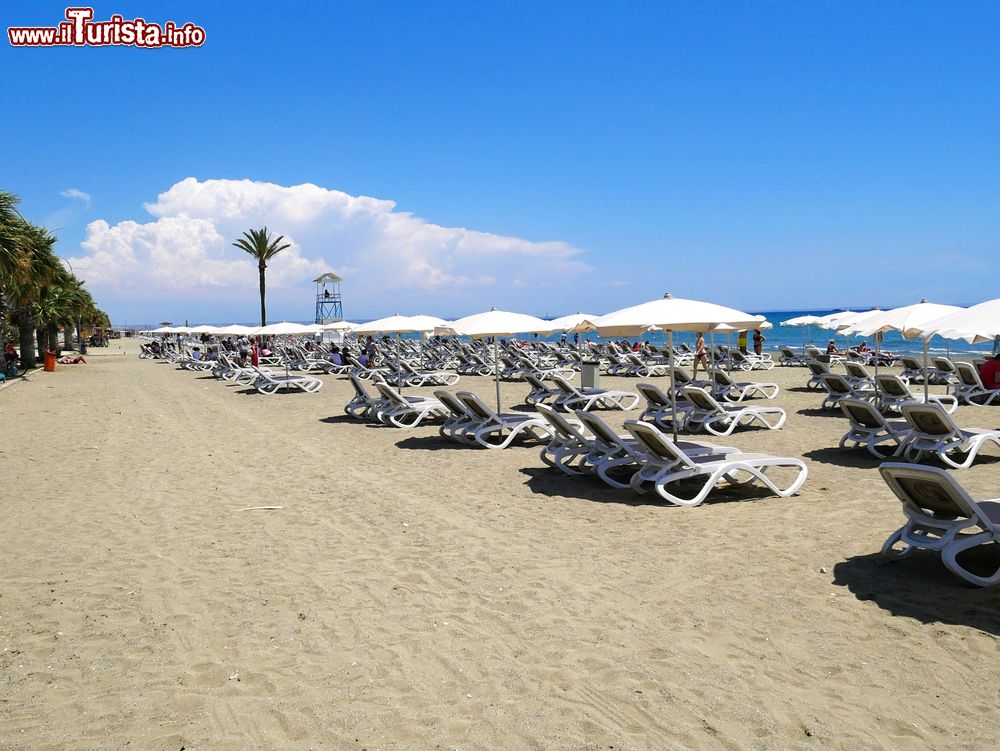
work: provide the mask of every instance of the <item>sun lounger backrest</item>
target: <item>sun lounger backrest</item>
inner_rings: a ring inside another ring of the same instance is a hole
[[[660,431],[650,424],[637,421],[631,420],[625,422],[624,426],[646,449],[649,453],[666,461],[676,462],[688,466],[693,464],[683,452],[678,450]]]
[[[472,393],[463,391],[456,394],[470,412],[474,415],[484,420],[498,421],[498,415],[482,401],[479,397]]]
[[[956,364],[956,371],[959,378],[963,385],[985,389],[985,387],[979,375],[974,366],[966,362],[960,362]]]
[[[827,365],[816,360],[807,360],[806,365],[814,375],[819,376],[830,373],[830,369]]]
[[[447,407],[454,417],[473,418],[476,416],[470,412],[463,401],[459,400],[453,393],[443,390],[434,390],[435,397]]]
[[[942,371],[952,373],[956,371],[955,366],[949,358],[945,357],[935,357],[931,359],[935,368]]]
[[[900,359],[902,365],[905,369],[918,371],[922,369],[922,366],[915,358],[907,356],[901,356]]]
[[[548,405],[540,404],[535,406],[539,413],[553,428],[563,439],[571,439],[586,443],[585,437],[557,411]]]
[[[717,401],[706,391],[701,388],[690,386],[685,386],[681,391],[687,398],[691,402],[699,409],[704,411],[718,413],[723,413],[724,411]]]
[[[360,379],[354,374],[352,373],[348,375],[351,382],[358,397],[369,399],[371,398],[362,385]]]
[[[557,374],[552,374],[551,379],[563,394],[570,395],[579,396],[580,392],[564,378]]]
[[[942,437],[953,435],[961,435],[961,431],[944,409],[937,404],[932,403],[926,404],[902,404],[900,410],[904,418],[915,429],[920,432],[931,436]]]
[[[869,378],[870,376],[861,363],[850,361],[845,361],[844,364],[845,369],[852,377],[859,378]]]
[[[828,390],[832,393],[839,394],[847,394],[852,393],[852,389],[842,375],[831,373],[824,373],[821,377]]]
[[[670,406],[670,399],[660,388],[653,384],[643,383],[639,383],[635,385],[637,390],[643,396],[650,405],[654,405],[660,407]]]
[[[617,434],[600,418],[588,412],[578,410],[576,413],[577,417],[582,421],[584,425],[595,437],[601,443],[612,448],[619,448],[623,447],[621,440]]]
[[[901,397],[912,398],[912,394],[899,377],[893,374],[879,374],[876,379],[879,386],[884,392],[893,397]]]
[[[850,420],[866,428],[876,428],[885,426],[885,420],[877,410],[868,402],[855,399],[844,399],[839,402],[838,405]]]
[[[396,390],[383,381],[381,382],[375,382],[375,386],[384,399],[398,406],[403,406],[410,407],[409,403],[405,401]]]
[[[939,468],[908,464],[894,463],[884,463],[880,468],[880,472],[887,484],[902,503],[918,513],[929,513],[933,517],[951,521],[963,518],[975,519],[989,529],[992,523],[975,502],[955,480],[951,474]]]
[[[726,388],[733,387],[735,384],[732,379],[728,374],[721,370],[713,370],[713,380],[718,385]]]

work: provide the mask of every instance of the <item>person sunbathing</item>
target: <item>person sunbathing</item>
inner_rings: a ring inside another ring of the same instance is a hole
[[[61,364],[86,364],[86,360],[80,355],[73,355],[61,357],[58,361]]]

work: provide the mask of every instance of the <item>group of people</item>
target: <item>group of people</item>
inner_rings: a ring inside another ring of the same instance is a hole
[[[693,367],[693,377],[696,378],[700,364],[707,374],[709,370],[707,346],[702,332],[697,332],[696,337]],[[759,329],[755,329],[752,337],[754,354],[758,355],[762,354],[763,345],[766,338]],[[738,332],[737,341],[737,347],[742,354],[748,354],[748,330],[743,330]]]

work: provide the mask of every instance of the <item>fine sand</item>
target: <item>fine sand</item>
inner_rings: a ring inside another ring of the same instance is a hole
[[[161,362],[137,360],[135,341],[92,352],[88,365],[62,367],[0,390],[0,530],[0,749],[996,749],[1000,732],[1000,592],[973,589],[948,573],[933,554],[880,566],[877,551],[903,515],[868,456],[834,449],[847,423],[838,413],[817,411],[821,395],[801,389],[807,371],[784,367],[753,378],[780,382],[788,421],[783,431],[743,431],[725,441],[744,449],[805,457],[811,474],[800,495],[785,499],[744,491],[723,491],[699,509],[683,509],[543,468],[537,448],[515,447],[501,452],[453,447],[428,426],[409,431],[361,425],[342,414],[350,389],[346,379],[327,376],[321,393],[266,396]],[[1000,496],[999,452],[956,475],[975,498]],[[965,426],[1000,427],[1000,408],[961,407],[956,417]],[[460,385],[490,398],[492,380],[463,377]],[[515,404],[528,388],[504,384],[505,409]],[[636,381],[604,378],[602,384],[625,389]],[[618,428],[626,414],[601,413]],[[261,505],[283,505],[280,510],[240,510]]]

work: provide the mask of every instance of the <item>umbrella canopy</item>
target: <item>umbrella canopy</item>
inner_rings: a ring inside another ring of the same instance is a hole
[[[511,336],[518,333],[544,333],[548,331],[549,322],[529,315],[491,309],[490,311],[465,317],[443,326],[435,327],[434,332],[438,334],[467,336],[474,339],[492,337]]]
[[[218,329],[217,333],[223,335],[233,335],[238,336],[249,335],[254,331],[254,327],[246,326],[235,324],[224,327]]]
[[[871,316],[844,329],[841,333],[866,336],[889,331],[899,331],[907,338],[913,338],[919,335],[922,326],[928,322],[965,309],[955,306],[930,303],[923,299],[920,303],[893,309]]]
[[[174,327],[171,333],[184,334],[191,333],[192,329],[187,326],[177,326],[179,327]]]
[[[426,315],[402,316],[397,314],[392,316],[363,324],[359,324],[352,329],[354,333],[361,335],[375,334],[418,333],[431,332],[438,328],[450,326],[448,322],[443,319]]]
[[[819,324],[820,327],[826,329],[832,329],[840,332],[853,326],[859,325],[872,318],[885,312],[879,309],[875,309],[867,311],[859,312],[847,311],[829,316],[825,317],[825,321]]]
[[[149,333],[158,334],[165,334],[176,333],[176,329],[171,326],[162,326],[155,329]]]
[[[549,329],[545,332],[538,332],[550,334],[557,332],[576,332],[576,327],[585,322],[593,323],[599,316],[591,314],[585,314],[578,312],[577,313],[557,318],[547,322]]]
[[[918,335],[928,339],[935,334],[952,339],[961,339],[971,344],[991,341],[1000,334],[1000,298],[972,306],[924,323],[920,326]]]
[[[313,333],[311,327],[315,324],[303,324],[287,322],[281,322],[253,329],[253,335],[275,336],[292,335],[301,335]]]
[[[805,326],[818,325],[825,321],[826,317],[811,315],[803,315],[786,320],[780,323],[783,326]]]
[[[217,334],[219,331],[218,327],[213,326],[209,325],[200,325],[190,329],[189,333],[198,334]]]
[[[721,324],[726,324],[740,330],[757,328],[767,320],[762,316],[754,316],[738,310],[711,303],[672,297],[669,293],[662,298],[607,314],[596,321],[598,333],[603,337],[640,336],[654,327],[662,330],[677,331],[709,331]]]
[[[323,331],[349,331],[357,325],[347,321],[336,321],[320,325]]]

